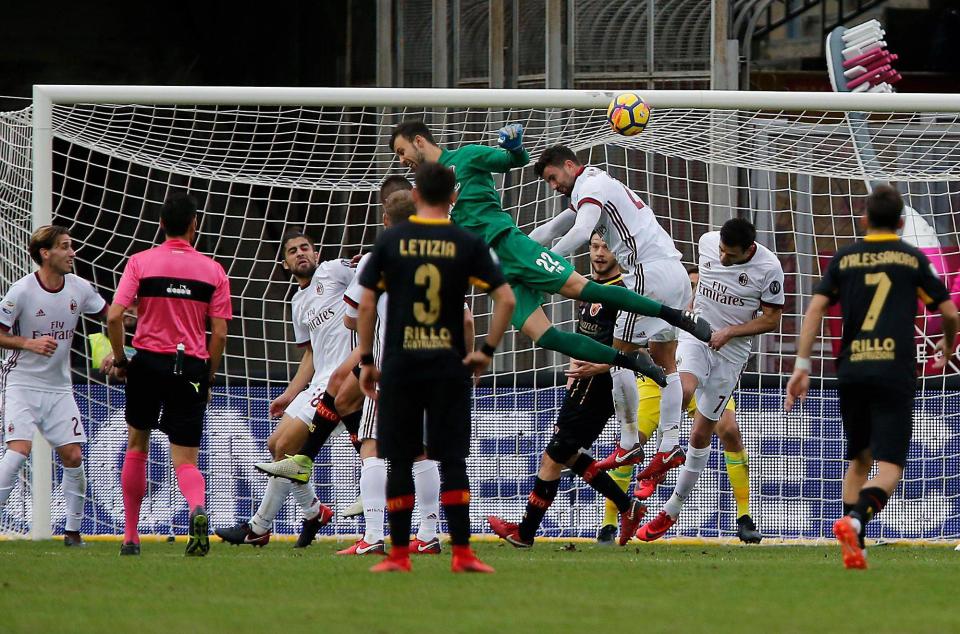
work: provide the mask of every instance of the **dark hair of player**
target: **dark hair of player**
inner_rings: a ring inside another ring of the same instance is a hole
[[[399,190],[392,193],[384,203],[384,213],[390,220],[391,226],[406,220],[417,211],[411,193],[408,191]]]
[[[399,175],[391,175],[386,177],[380,187],[380,203],[384,205],[386,201],[394,192],[401,191],[409,191],[413,187],[409,180],[403,176]]]
[[[892,231],[896,231],[903,212],[904,204],[899,191],[889,185],[879,185],[867,196],[866,209],[868,227],[879,229],[888,229]]]
[[[591,242],[594,236],[598,237],[602,240],[604,240],[605,231],[598,227],[593,229],[590,236]]]
[[[160,217],[166,236],[171,237],[177,237],[186,235],[192,221],[197,215],[197,202],[191,195],[181,192],[170,194],[161,208]]]
[[[452,170],[437,163],[423,163],[416,169],[415,185],[421,199],[428,205],[441,205],[449,203],[455,189],[456,179]]]
[[[747,219],[738,217],[727,220],[722,226],[720,230],[720,238],[723,244],[729,247],[738,247],[745,251],[753,245],[756,239],[756,230],[753,224]]]
[[[569,147],[562,145],[555,145],[544,150],[540,157],[534,165],[534,172],[537,178],[541,178],[546,167],[548,166],[561,167],[568,159],[579,165],[581,164],[575,153]]]
[[[36,230],[31,236],[29,242],[29,253],[32,260],[38,265],[42,265],[41,249],[52,249],[56,244],[61,236],[70,234],[68,228],[58,225],[45,225]]]
[[[412,120],[408,121],[403,121],[394,128],[391,134],[389,142],[389,146],[393,151],[394,147],[394,142],[399,135],[412,143],[417,136],[421,136],[428,142],[433,145],[437,145],[430,131],[422,121]]]
[[[280,254],[279,258],[282,262],[285,258],[286,248],[289,241],[299,238],[305,238],[312,246],[315,242],[309,235],[302,231],[297,229],[289,229],[284,234],[281,241]]]

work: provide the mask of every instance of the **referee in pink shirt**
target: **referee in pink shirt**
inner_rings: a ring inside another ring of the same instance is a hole
[[[181,193],[170,196],[161,207],[160,222],[167,239],[161,245],[133,255],[127,263],[108,313],[108,331],[114,355],[112,375],[119,379],[126,378],[126,419],[128,426],[128,442],[121,477],[125,516],[125,533],[120,555],[140,555],[138,519],[146,488],[146,471],[151,429],[158,429],[168,436],[178,484],[191,512],[186,555],[203,556],[209,551],[208,520],[205,510],[205,481],[197,466],[205,409],[210,397],[210,388],[224,352],[228,321],[232,317],[229,281],[221,265],[191,247],[197,233],[197,203],[191,196]],[[132,344],[137,354],[129,361],[124,355],[123,313],[135,300],[139,300],[139,321]],[[211,334],[208,344],[206,337],[208,322]]]

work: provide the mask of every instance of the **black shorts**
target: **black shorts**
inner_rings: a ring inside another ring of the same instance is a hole
[[[866,449],[870,450],[873,459],[905,466],[912,432],[912,420],[915,390],[907,386],[893,388],[889,385],[841,383],[838,388],[840,407],[847,444],[846,458],[851,459]]]
[[[385,367],[381,376],[378,406],[377,439],[379,456],[389,460],[411,460],[425,452],[430,459],[441,461],[456,458],[465,458],[469,455],[471,424],[471,404],[472,382],[467,370],[461,365],[439,375],[432,371],[429,379],[415,368]]]
[[[140,430],[158,429],[167,435],[172,444],[188,447],[200,447],[204,415],[206,409],[209,384],[207,362],[190,356],[184,358],[182,374],[174,374],[175,356],[143,351],[139,351],[129,362],[126,385],[126,420],[129,425]]]
[[[609,372],[584,379],[577,380],[567,392],[557,418],[554,435],[557,440],[575,445],[580,448],[589,449],[600,435],[615,410],[612,393],[612,378]]]

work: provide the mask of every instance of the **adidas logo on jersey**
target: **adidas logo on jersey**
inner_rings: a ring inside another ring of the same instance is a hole
[[[36,312],[35,316],[38,317],[42,317],[46,316],[45,312],[41,309],[40,309]]]

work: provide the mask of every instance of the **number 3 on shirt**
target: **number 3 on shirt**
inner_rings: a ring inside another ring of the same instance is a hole
[[[433,264],[421,264],[415,271],[414,281],[417,286],[426,286],[426,293],[427,305],[422,302],[416,302],[413,306],[414,317],[420,323],[427,326],[435,324],[440,315],[441,304],[439,294],[441,279],[441,274],[438,268]]]
[[[536,264],[545,270],[550,273],[554,273],[561,267],[561,263],[548,252],[545,251],[541,253],[536,261]]]

